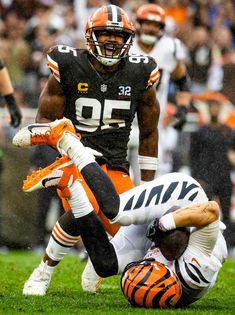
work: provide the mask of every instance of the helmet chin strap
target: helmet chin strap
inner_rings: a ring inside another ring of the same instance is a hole
[[[154,45],[158,39],[158,37],[153,35],[150,35],[142,33],[141,34],[139,38],[142,43],[146,45]]]

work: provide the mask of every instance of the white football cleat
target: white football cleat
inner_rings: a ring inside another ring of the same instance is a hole
[[[102,278],[101,277],[97,275],[90,259],[89,257],[86,265],[83,271],[82,276],[82,288],[84,292],[92,293],[96,293],[99,286],[102,280]]]
[[[47,271],[48,266],[44,263],[43,264],[41,263],[38,268],[34,269],[33,273],[30,275],[29,279],[25,282],[23,290],[23,295],[31,295],[44,296],[49,286],[52,275],[52,273]]]
[[[76,132],[71,121],[68,119],[64,118],[48,123],[37,123],[31,124],[19,130],[14,137],[12,141],[13,145],[20,147],[27,147],[46,144],[56,147],[58,141],[63,135],[66,131],[72,133],[76,135]]]

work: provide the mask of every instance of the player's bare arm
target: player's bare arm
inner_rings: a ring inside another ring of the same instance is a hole
[[[154,86],[144,92],[144,96],[141,103],[138,105],[137,115],[139,127],[139,155],[149,157],[158,157],[158,131],[157,127],[159,118],[160,108],[159,103],[156,97],[156,90]],[[155,174],[155,170],[147,170],[141,169],[141,178],[145,181],[149,181],[153,179]]]
[[[159,221],[159,225],[160,229],[165,230],[170,230],[181,227],[193,227],[202,228],[219,219],[219,213],[220,211],[218,203],[214,201],[208,201],[206,202],[191,204],[180,209],[175,211],[175,212],[164,215]]]
[[[175,221],[176,227],[182,227],[191,226],[199,228],[201,228],[219,219],[219,207],[217,202],[213,201],[209,201],[207,202],[192,204],[190,204],[190,205],[181,209],[180,209],[173,213],[173,216]]]
[[[182,78],[184,76],[186,76],[187,72],[186,66],[184,62],[181,60],[177,60],[176,66],[174,70],[171,74],[171,79],[174,80],[178,80]]]
[[[53,76],[51,76],[48,80],[48,81],[45,87],[40,96],[39,101],[39,106],[38,111],[36,117],[36,122],[41,123],[48,122],[63,118],[64,109],[65,105],[65,98],[63,90],[61,86]]]
[[[16,103],[16,101],[14,95],[14,91],[8,71],[4,64],[4,63],[0,58],[0,95],[4,98],[8,111],[10,115],[10,125],[14,127],[15,128],[19,126],[21,122],[22,118],[22,115],[20,109]]]
[[[13,93],[13,89],[8,72],[6,68],[5,67],[1,69],[0,70],[0,79],[1,77],[0,84],[0,91],[1,95],[7,95]]]

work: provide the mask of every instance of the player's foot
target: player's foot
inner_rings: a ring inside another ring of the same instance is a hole
[[[59,189],[62,190],[69,186],[73,183],[75,179],[75,175],[78,171],[76,167],[70,159],[66,156],[61,156],[63,157],[57,159],[54,163],[45,168],[42,168],[36,171],[33,171],[31,175],[27,176],[26,180],[24,180],[22,188],[24,192],[30,192],[35,191],[39,189],[55,186]]]
[[[87,263],[83,271],[82,276],[82,288],[84,292],[92,293],[96,293],[99,286],[102,280],[102,279],[100,276],[99,277],[95,271],[93,266],[89,258],[88,259]]]
[[[71,133],[76,134],[75,128],[72,123],[69,119],[64,118],[59,120],[56,120],[50,123],[37,123],[29,125],[19,130],[14,137],[12,142],[15,146],[22,147],[27,147],[31,146],[47,144],[56,147],[59,140],[64,134],[66,131]]]
[[[36,268],[25,283],[24,285],[23,292],[24,295],[36,295],[41,296],[45,295],[47,290],[49,286],[52,275],[52,274],[47,271],[48,266],[45,263],[44,265],[40,264],[38,268]]]

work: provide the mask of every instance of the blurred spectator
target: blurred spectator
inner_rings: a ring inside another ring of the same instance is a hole
[[[109,1],[101,0],[74,0],[74,11],[76,19],[78,25],[77,33],[78,31],[78,37],[81,47],[85,45],[85,32],[86,20],[87,22],[89,16],[97,9],[103,5],[104,5]]]
[[[221,93],[225,95],[234,106],[235,106],[235,91],[234,87],[235,67],[235,51],[231,49],[227,48],[223,48],[221,52],[221,65],[222,71],[221,84],[222,88],[221,89]]]
[[[235,106],[234,109],[228,113],[227,117],[226,118],[224,123],[230,127],[231,128],[235,130]]]
[[[189,44],[189,50],[188,55],[189,58],[187,66],[188,66],[188,70],[191,80],[191,91],[194,93],[200,93],[204,92],[207,88],[207,81],[210,68],[212,64],[212,49],[209,34],[207,30],[203,27],[196,27],[191,35],[191,41]]]
[[[215,27],[219,25],[223,25],[228,28],[233,29],[235,21],[234,8],[234,4],[232,0],[215,0],[217,1],[212,0],[208,1],[201,0],[199,1],[191,1],[191,5],[194,9],[194,15],[193,22],[195,26],[203,26],[209,29],[213,29]]]
[[[210,121],[205,125],[199,128],[199,130],[192,134],[190,150],[190,163],[192,176],[199,181],[210,199],[218,197],[221,206],[223,221],[226,224],[227,228],[225,232],[225,236],[228,246],[230,249],[235,246],[235,239],[234,228],[230,220],[230,213],[232,190],[232,184],[230,176],[231,168],[235,166],[235,134],[233,130],[219,121],[220,108],[221,106],[217,100],[212,99],[208,101],[208,108]]]
[[[178,132],[172,126],[172,125],[174,121],[177,108],[174,104],[167,104],[166,106],[164,116],[162,120],[161,131],[160,129],[161,135],[159,138],[158,153],[159,159],[161,162],[159,166],[157,173],[159,177],[160,176],[168,173],[174,171],[174,159],[175,155],[174,154],[177,144],[178,140]]]
[[[224,26],[218,26],[214,28],[213,28],[212,32],[213,48],[213,56],[215,61],[219,63],[221,62],[221,58],[223,50],[226,49],[231,49],[234,47],[233,42],[233,38],[232,33],[229,29]]]
[[[208,80],[208,87],[210,90],[219,91],[228,97],[230,101],[234,104],[234,93],[233,82],[234,72],[235,54],[233,44],[232,34],[230,30],[223,26],[219,26],[221,27],[216,27],[213,31],[212,35],[213,45],[213,57],[214,63],[210,70]]]
[[[29,57],[30,53],[29,47],[27,43],[24,39],[25,26],[26,26],[25,20],[20,17],[15,11],[11,10],[6,15],[4,20],[5,26],[4,38],[0,38],[0,44],[1,54],[4,61],[7,67],[14,86],[23,86],[25,77],[25,71],[29,61]]]
[[[188,20],[188,9],[189,1],[187,0],[181,1],[183,0],[167,0],[163,1],[163,6],[165,10],[166,14],[166,16],[170,16],[173,17],[175,21],[178,26],[182,26],[186,24]]]

